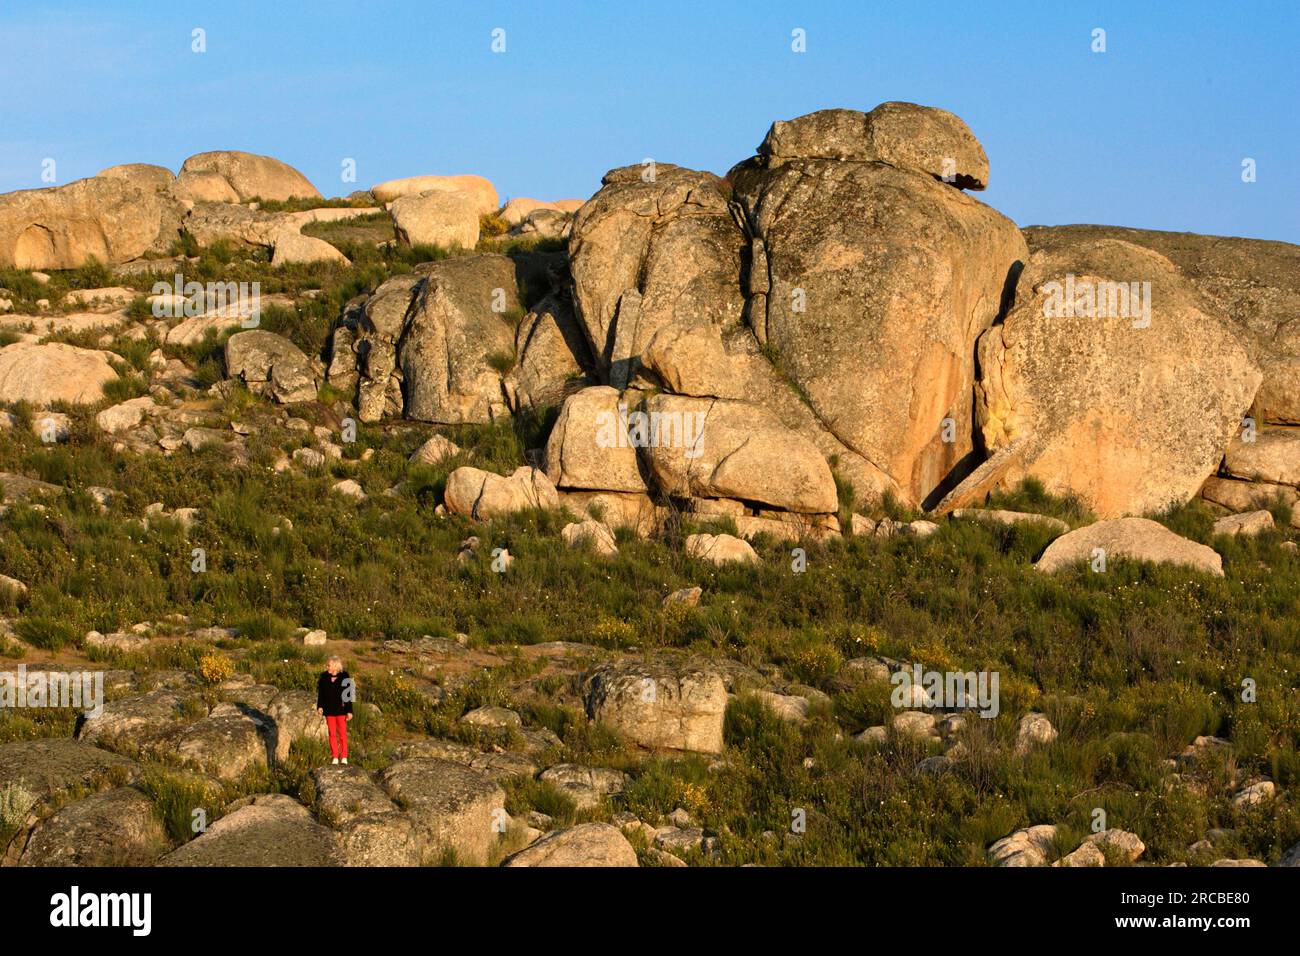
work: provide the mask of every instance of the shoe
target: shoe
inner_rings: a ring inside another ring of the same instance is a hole
[[[348,760],[345,756],[344,758],[341,758],[341,762],[344,766],[348,764]]]
[[[340,762],[339,758],[335,757],[332,762],[334,765],[338,765]]]

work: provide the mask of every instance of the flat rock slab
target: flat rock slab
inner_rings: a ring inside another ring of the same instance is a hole
[[[117,357],[111,353],[59,343],[38,344],[18,343],[0,349],[0,401],[11,402],[25,401],[35,406],[44,407],[60,402],[77,405],[91,404],[103,398],[103,386],[119,378],[109,361]]]
[[[621,831],[612,825],[601,823],[588,823],[547,834],[525,849],[509,857],[502,865],[510,867],[638,867],[636,852]]]
[[[433,758],[451,761],[468,767],[498,782],[509,778],[522,776],[533,777],[539,768],[530,758],[523,754],[509,752],[501,753],[483,753],[471,747],[451,741],[431,739],[403,743],[395,749],[395,755],[400,759],[413,758]]]
[[[87,783],[97,776],[119,769],[133,778],[138,774],[139,767],[133,760],[80,741],[64,738],[50,738],[16,741],[0,745],[0,788],[18,785],[40,799],[77,784]]]
[[[551,784],[573,801],[579,810],[597,806],[605,796],[623,792],[627,781],[626,774],[610,768],[596,768],[570,764],[559,764],[549,768],[539,775],[540,780]]]
[[[52,484],[20,475],[9,473],[0,473],[0,490],[6,503],[53,497],[64,494],[65,489],[61,486]]]
[[[338,827],[356,818],[372,814],[396,812],[396,805],[362,768],[351,765],[330,765],[313,770],[312,777],[317,791],[317,804],[322,817]]]
[[[308,810],[292,798],[279,794],[261,794],[251,798],[249,802],[213,823],[204,834],[162,858],[158,866],[191,866],[318,867],[336,865],[340,856],[336,838],[329,830],[315,821]]]
[[[1041,824],[1018,830],[1008,836],[993,843],[988,850],[988,856],[992,865],[1007,867],[1032,867],[1045,866],[1058,831],[1055,825]]]
[[[97,793],[66,806],[35,827],[20,858],[19,866],[139,866],[151,864],[165,852],[168,846],[165,834],[154,813],[152,801],[134,787],[119,787]]]
[[[688,555],[720,566],[731,563],[758,563],[760,558],[748,542],[728,534],[717,534],[699,533],[690,535],[685,540],[685,550]]]
[[[1212,529],[1213,533],[1234,536],[1241,535],[1251,537],[1274,528],[1275,524],[1271,513],[1265,509],[1241,514],[1227,516],[1215,521]]]
[[[1297,490],[1290,486],[1270,483],[1220,478],[1216,476],[1208,479],[1200,492],[1202,498],[1237,512],[1250,511],[1265,508],[1276,500],[1289,507],[1294,508],[1297,502]]]
[[[79,739],[89,742],[118,739],[143,747],[156,742],[187,722],[184,715],[187,702],[198,696],[195,691],[160,687],[144,694],[105,703],[101,714],[86,720],[78,732]]]
[[[1154,521],[1142,518],[1128,517],[1101,521],[1065,534],[1050,544],[1034,567],[1038,570],[1051,573],[1069,568],[1080,562],[1094,560],[1096,548],[1103,550],[1107,561],[1118,558],[1190,567],[1219,577],[1223,576],[1221,556],[1209,547],[1183,538]]]

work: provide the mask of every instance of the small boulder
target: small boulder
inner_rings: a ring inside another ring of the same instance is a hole
[[[804,723],[807,719],[810,703],[806,697],[779,694],[771,691],[759,690],[754,695],[761,703],[781,719],[796,723]]]
[[[593,519],[577,523],[570,523],[562,529],[561,536],[567,546],[571,549],[587,547],[599,557],[612,558],[618,556],[618,549],[613,533],[603,524]]]
[[[1100,521],[1064,534],[1049,545],[1035,565],[1036,570],[1054,573],[1095,558],[1095,549],[1101,549],[1107,560],[1118,558],[1186,566],[1219,577],[1223,576],[1222,559],[1213,549],[1182,537],[1154,521],[1144,518],[1127,517]]]
[[[190,763],[222,780],[235,781],[252,767],[268,765],[267,742],[263,735],[268,729],[265,721],[249,712],[248,708],[237,704],[223,703],[216,706],[208,715],[181,731],[160,748],[175,754],[183,761]]]
[[[437,465],[459,454],[461,450],[457,445],[442,435],[433,435],[420,446],[409,458],[411,464]]]
[[[321,262],[334,263],[349,267],[350,262],[344,254],[327,241],[290,230],[284,230],[275,237],[273,256],[271,266],[276,267],[293,264],[308,264]]]
[[[449,474],[444,493],[445,503],[449,512],[479,519],[483,519],[535,508],[557,508],[559,501],[555,488],[543,471],[523,466],[507,477],[463,465]]]
[[[225,344],[225,358],[227,373],[231,378],[241,378],[253,394],[270,396],[280,403],[290,403],[312,401],[317,397],[317,377],[309,359],[298,347],[282,336],[262,330],[247,330],[232,335]]]
[[[1078,848],[1052,864],[1053,867],[1105,867],[1105,855],[1095,842],[1084,842]]]
[[[116,434],[136,427],[157,407],[152,396],[144,396],[113,405],[96,414],[96,424],[100,430],[110,434]]]
[[[1273,799],[1275,792],[1275,784],[1270,781],[1262,781],[1249,785],[1232,797],[1232,805],[1237,808],[1248,808],[1257,806]]]
[[[732,563],[758,563],[760,558],[748,542],[728,534],[712,534],[702,533],[688,536],[685,543],[686,553],[691,556],[720,566]]]
[[[1049,720],[1043,713],[1031,712],[1022,717],[1018,725],[1017,730],[1015,750],[1020,754],[1026,753],[1036,747],[1048,744],[1057,739],[1058,733]]]
[[[470,711],[461,717],[461,722],[474,727],[487,730],[518,730],[522,728],[522,719],[517,712],[504,707],[492,706],[483,706]]]
[[[698,606],[702,593],[702,588],[697,586],[679,589],[665,596],[661,605],[666,608],[675,605],[690,607]]]
[[[560,764],[548,768],[540,774],[539,779],[554,786],[573,801],[579,811],[597,806],[606,796],[623,792],[628,779],[622,772],[608,768],[596,768],[570,764]]]
[[[1144,842],[1134,833],[1116,828],[1112,828],[1091,835],[1086,839],[1085,846],[1091,844],[1104,851],[1109,851],[1119,856],[1126,862],[1131,863],[1135,861],[1142,855],[1146,848]]]
[[[892,725],[896,733],[902,736],[924,740],[937,736],[937,723],[934,715],[925,711],[915,710],[909,710],[898,714],[893,718]]]
[[[1057,826],[1041,824],[1015,831],[1009,836],[995,842],[989,847],[988,856],[994,865],[1010,867],[1032,867],[1045,865],[1057,833]]]
[[[498,195],[492,183],[483,177],[474,175],[451,175],[447,176],[425,175],[392,180],[372,186],[371,193],[378,202],[388,203],[405,196],[411,196],[433,191],[459,193],[469,198],[477,215],[486,215],[496,212],[500,205]]]
[[[687,665],[681,666],[626,660],[598,668],[585,680],[584,697],[589,716],[613,729],[632,742],[647,747],[721,754],[723,747],[723,722],[727,701],[727,692],[722,676],[715,672]]]
[[[366,495],[360,484],[355,479],[344,479],[334,484],[331,489],[333,492],[358,500],[364,500]]]

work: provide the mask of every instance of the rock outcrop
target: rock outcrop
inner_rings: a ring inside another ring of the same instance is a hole
[[[33,830],[20,858],[20,866],[135,866],[150,865],[161,856],[167,845],[163,830],[156,817],[152,801],[135,787],[118,787],[91,795],[67,805],[39,824]]]
[[[999,315],[1007,286],[1028,250],[1011,221],[959,191],[962,184],[982,185],[988,178],[983,153],[960,121],[948,114],[905,104],[884,104],[866,115],[843,110],[816,114],[773,127],[758,156],[730,171],[750,241],[747,319],[750,328],[835,437],[878,471],[876,484],[859,489],[869,495],[892,489],[907,502],[927,504],[971,467],[970,390],[974,380],[974,341]],[[951,182],[942,182],[946,159],[953,159]],[[914,132],[917,149],[902,146]]]
[[[357,380],[359,417],[363,421],[376,421],[387,415],[445,424],[485,423],[509,413],[502,378],[513,358],[515,331],[508,318],[520,312],[515,262],[501,255],[480,255],[446,259],[421,266],[418,272],[387,279],[367,299],[346,311],[334,335],[330,381]]]
[[[151,251],[163,253],[178,235],[184,207],[172,194],[171,173],[160,167],[115,167],[98,176],[55,187],[21,191],[0,195],[0,266],[34,270],[73,269],[94,261],[109,265],[130,261]]]
[[[1275,485],[1300,487],[1300,429],[1288,428],[1271,428],[1250,436],[1236,435],[1228,446],[1224,457],[1223,470],[1232,476]]]
[[[732,170],[726,180],[665,164],[612,170],[602,188],[577,214],[570,246],[577,309],[604,380],[617,389],[645,383],[692,396],[743,400],[762,407],[824,458],[834,455],[864,498],[888,491],[913,504],[929,500],[940,487],[961,477],[972,451],[970,409],[975,339],[997,317],[1012,268],[1028,254],[1015,224],[953,188],[987,182],[987,160],[968,129],[950,114],[905,104],[886,104],[869,114],[839,109],[774,125],[757,156]]]
[[[486,863],[504,828],[505,793],[502,788],[482,773],[454,762],[435,758],[410,757],[393,763],[380,775],[383,787],[411,816],[422,858],[430,862],[437,862],[443,853],[452,852],[461,865]]]

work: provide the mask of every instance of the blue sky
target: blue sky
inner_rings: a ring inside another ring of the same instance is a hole
[[[1300,86],[1300,2],[961,3],[875,2],[778,4],[758,0],[636,3],[346,2],[116,2],[39,4],[0,0],[0,191],[40,186],[41,160],[54,157],[60,184],[126,161],[177,167],[190,153],[227,147],[274,155],[301,169],[328,196],[398,176],[473,172],[492,178],[502,196],[589,197],[608,168],[649,158],[721,172],[752,153],[771,122],[827,107],[868,108],[895,98],[950,109],[967,121],[990,155],[991,186],[981,197],[1023,225],[1094,222],[1300,242],[1300,135],[1296,99]],[[207,53],[191,53],[191,30],[206,30]],[[339,178],[344,158],[357,161],[357,184]],[[807,52],[791,52],[791,30],[806,30]],[[1106,53],[1092,53],[1092,30],[1106,29]],[[1257,181],[1241,182],[1245,157],[1256,160]],[[505,53],[491,52],[493,29],[505,29]]]

